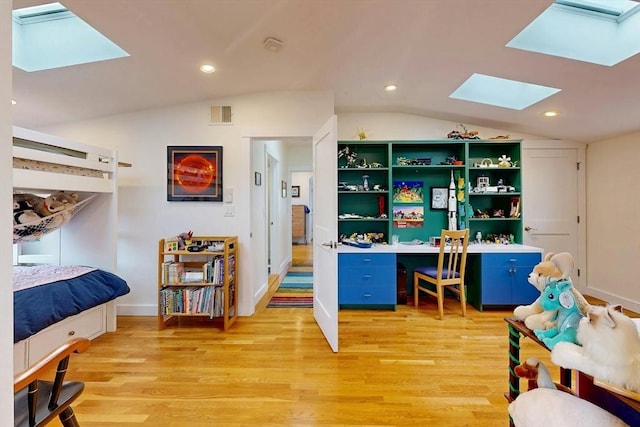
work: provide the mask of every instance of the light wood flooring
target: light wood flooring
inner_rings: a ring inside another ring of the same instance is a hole
[[[251,317],[242,317],[226,332],[212,325],[193,324],[157,330],[155,317],[118,317],[118,331],[95,339],[86,353],[72,356],[68,379],[84,381],[87,389],[73,406],[82,427],[173,426],[453,426],[480,427],[508,425],[507,404],[503,394],[508,388],[507,326],[503,319],[510,311],[478,311],[469,306],[467,318],[460,317],[458,300],[446,300],[444,321],[438,320],[435,299],[423,297],[418,309],[410,305],[399,305],[396,311],[374,310],[342,310],[339,314],[340,334],[338,354],[332,352],[314,320],[312,308],[261,308]],[[557,370],[552,367],[547,352],[529,340],[523,339],[521,357],[535,356],[548,363],[557,379]]]

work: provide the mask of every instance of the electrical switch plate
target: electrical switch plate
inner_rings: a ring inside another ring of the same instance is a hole
[[[224,216],[227,217],[233,217],[234,215],[234,207],[233,205],[229,205],[224,207]]]
[[[229,204],[233,203],[233,188],[229,187],[223,189],[223,202]]]

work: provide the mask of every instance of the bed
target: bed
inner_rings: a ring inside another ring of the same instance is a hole
[[[116,275],[117,221],[117,188],[118,160],[116,151],[93,146],[14,126],[13,131],[13,192],[35,194],[43,197],[59,190],[77,195],[77,204],[73,211],[65,212],[65,220],[54,227],[46,226],[44,232],[31,234],[37,227],[31,223],[25,228],[14,224],[14,285],[21,281],[15,277],[16,270],[42,273],[52,283],[41,283],[14,291],[14,372],[23,371],[42,356],[72,337],[86,337],[91,339],[116,329],[116,300],[130,291],[125,281]],[[59,278],[53,275],[50,269],[75,268],[86,266],[90,269],[77,277]],[[23,266],[30,266],[30,270],[25,270]]]

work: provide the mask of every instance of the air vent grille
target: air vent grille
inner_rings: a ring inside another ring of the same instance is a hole
[[[228,124],[232,123],[232,117],[231,106],[211,106],[211,123],[216,124]]]

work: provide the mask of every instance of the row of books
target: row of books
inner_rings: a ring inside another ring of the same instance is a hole
[[[201,314],[205,313],[209,314],[211,318],[224,316],[224,289],[220,286],[206,286],[204,287],[186,287],[172,288],[170,287],[162,289],[160,293],[160,298],[161,314],[168,315],[177,313],[188,314]]]
[[[172,261],[167,261],[162,263],[161,272],[162,275],[161,280],[163,284],[182,283],[197,283],[220,284],[224,283],[225,268],[224,257],[218,256],[203,264],[201,269],[186,268],[182,262]],[[228,257],[228,266],[230,278],[233,278],[235,274],[235,257],[232,255]]]

